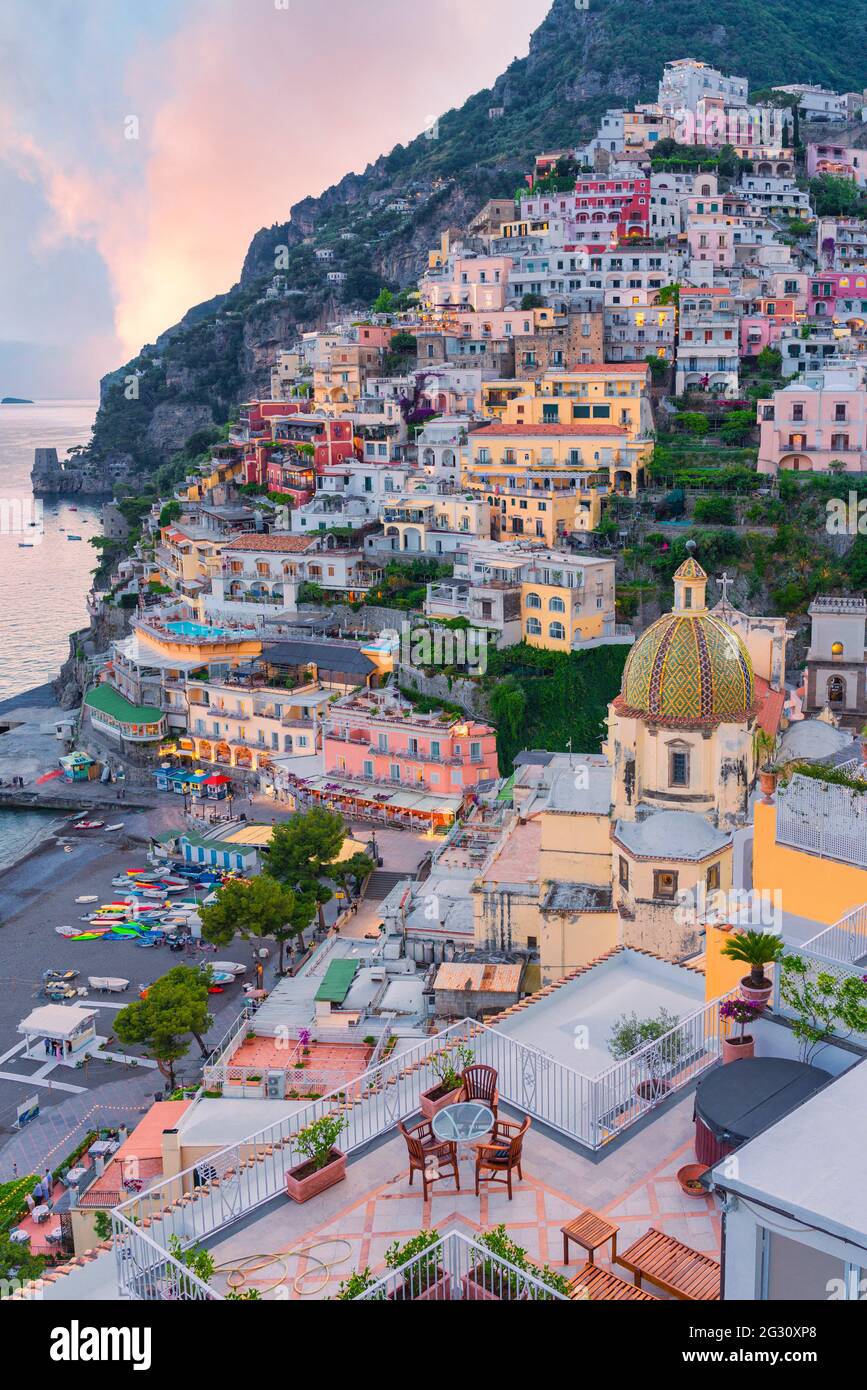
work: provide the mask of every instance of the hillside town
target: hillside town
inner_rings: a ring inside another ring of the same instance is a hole
[[[867,148],[867,94],[794,83],[751,94],[747,80],[686,56],[666,63],[655,101],[608,111],[583,147],[540,151],[513,197],[488,199],[465,226],[443,226],[417,281],[274,348],[268,394],[244,402],[183,458],[169,487],[117,489],[103,509],[89,626],[72,636],[53,766],[23,790],[76,811],[70,835],[93,836],[101,857],[65,878],[65,922],[46,916],[51,948],[42,999],[23,994],[0,1085],[67,1083],[70,1152],[36,1153],[25,1114],[5,1205],[33,1268],[11,1299],[440,1299],[761,1301],[864,1299],[867,1211],[850,1187],[863,1166],[867,1031]],[[182,1045],[158,1021],[163,977],[194,972]],[[85,1105],[121,1083],[137,1088],[135,1115],[84,1124]],[[337,286],[342,244],[321,243],[305,239]],[[287,292],[278,269],[264,297]]]

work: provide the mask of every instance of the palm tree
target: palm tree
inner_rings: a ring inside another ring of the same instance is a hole
[[[764,966],[780,959],[784,948],[784,943],[781,937],[772,934],[749,930],[740,934],[729,937],[722,948],[722,954],[730,959],[747,964],[750,968],[749,987],[758,990],[766,988],[770,983],[764,976]]]

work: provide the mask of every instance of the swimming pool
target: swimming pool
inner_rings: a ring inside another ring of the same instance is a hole
[[[234,636],[243,636],[247,632],[254,633],[254,629],[241,630],[210,626],[193,622],[188,620],[170,622],[166,624],[166,630],[178,636],[190,638],[196,640],[214,640]]]

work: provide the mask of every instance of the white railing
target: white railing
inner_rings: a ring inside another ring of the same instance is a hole
[[[121,1204],[113,1214],[115,1233],[121,1235],[138,1226],[149,1226],[158,1245],[167,1250],[172,1235],[185,1247],[210,1236],[284,1191],[287,1170],[303,1160],[295,1145],[298,1132],[323,1115],[340,1114],[345,1124],[337,1146],[349,1155],[419,1111],[421,1093],[439,1084],[438,1063],[449,1056],[460,1071],[459,1046],[470,1046],[474,1060],[496,1067],[501,1100],[593,1150],[598,1150],[697,1077],[718,1058],[723,1030],[716,1001],[702,1007],[653,1043],[594,1078],[573,1071],[546,1054],[484,1024],[464,1020],[372,1068],[294,1114],[208,1157],[206,1163],[191,1167]],[[118,1275],[123,1293],[124,1269],[119,1261]]]
[[[408,1261],[379,1279],[355,1297],[352,1301],[437,1301],[474,1300],[569,1301],[569,1296],[546,1281],[544,1272],[534,1265],[528,1269],[519,1267],[458,1231],[453,1231]]]
[[[867,794],[856,789],[795,774],[788,786],[779,788],[777,797],[776,839],[778,843],[867,869]]]
[[[163,1249],[143,1231],[125,1223],[124,1230],[114,1232],[114,1250],[119,1272],[119,1288],[123,1296],[139,1301],[222,1301],[222,1295],[213,1290],[180,1261]]]
[[[802,950],[829,960],[849,964],[867,960],[867,904],[863,904],[804,943]]]
[[[248,1002],[243,1007],[242,1011],[230,1026],[220,1041],[212,1050],[203,1066],[203,1083],[206,1089],[210,1089],[209,1081],[213,1078],[214,1070],[229,1059],[236,1049],[237,1040],[242,1033],[246,1036],[250,1020],[254,1012],[252,1005]]]
[[[803,946],[793,946],[785,951],[785,957],[800,957],[807,969],[806,974],[797,976],[802,991],[805,986],[815,988],[820,975],[831,976],[839,983],[849,979],[864,979],[864,966],[817,952],[808,942]],[[784,975],[781,961],[774,972],[773,1011],[783,1017],[791,1019],[799,1017],[798,1012],[787,1005],[782,996],[782,983]],[[867,1035],[848,1031],[835,1033],[832,1029],[825,1041],[819,1045],[819,1050],[838,1041],[851,1040],[854,1046],[863,1050],[867,1041]],[[824,1026],[821,1021],[817,1025],[820,1029]]]

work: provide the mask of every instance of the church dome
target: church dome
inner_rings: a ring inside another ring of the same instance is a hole
[[[675,574],[675,605],[673,611],[657,620],[635,643],[625,665],[620,698],[614,703],[619,712],[674,726],[713,726],[725,722],[746,722],[756,711],[755,677],[748,651],[738,634],[716,615],[708,613],[705,601],[707,575],[691,555]]]

